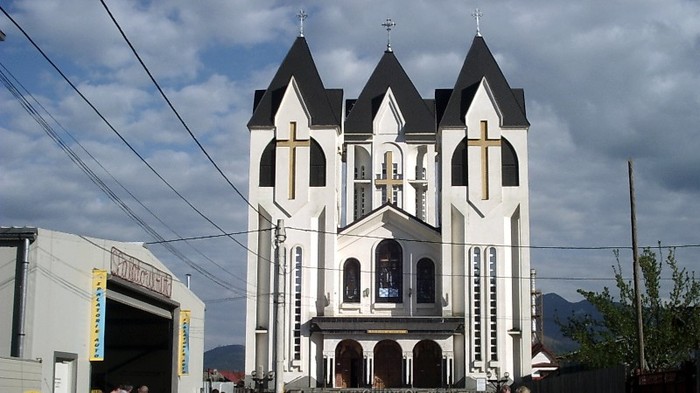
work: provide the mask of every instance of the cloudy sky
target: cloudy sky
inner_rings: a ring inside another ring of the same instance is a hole
[[[491,1],[440,0],[430,1],[190,1],[106,1],[107,6],[189,128],[235,188],[247,196],[248,132],[254,89],[264,89],[298,33],[297,11],[302,6],[309,15],[304,32],[326,88],[344,88],[346,98],[355,98],[383,53],[387,36],[380,24],[389,16],[397,23],[391,37],[395,54],[424,97],[432,97],[435,88],[452,88],[477,27],[471,14],[477,6],[482,10],[481,32],[512,87],[524,87],[529,117],[532,263],[539,275],[538,288],[578,301],[577,288],[597,290],[609,284],[615,259],[610,249],[575,249],[619,246],[626,270],[631,263],[629,204],[627,160],[634,159],[640,245],[700,245],[700,53],[700,2],[687,0]],[[157,91],[100,2],[81,0],[6,1],[2,6],[110,124],[93,111],[7,17],[0,14],[0,29],[8,36],[0,45],[0,69],[25,95],[53,132],[144,222],[165,239],[221,235],[221,231],[195,211],[156,176],[119,137],[115,130],[185,199],[226,232],[246,231],[246,204],[211,164]],[[155,240],[90,180],[4,86],[0,90],[0,226],[30,226],[125,241]],[[198,265],[194,268],[158,243],[149,246],[181,280],[191,272],[194,290],[207,304],[205,348],[244,342],[244,299],[245,255],[242,248],[229,238],[172,243],[179,253]],[[676,251],[682,265],[695,271],[700,248],[683,246]],[[245,234],[233,236],[245,244]]]

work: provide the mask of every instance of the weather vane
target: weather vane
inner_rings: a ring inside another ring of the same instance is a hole
[[[299,37],[304,37],[304,21],[308,16],[308,14],[302,9],[300,9],[298,14],[296,16],[298,17],[299,21]]]
[[[476,8],[472,15],[476,20],[476,36],[481,37],[480,26],[480,19],[483,15],[483,13],[478,9],[480,8]]]
[[[391,18],[387,18],[385,22],[381,25],[386,28],[387,32],[387,52],[392,52],[391,43],[391,32],[392,28],[396,26],[396,24]]]

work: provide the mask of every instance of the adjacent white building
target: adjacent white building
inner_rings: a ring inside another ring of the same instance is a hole
[[[482,36],[476,35],[452,89],[436,89],[433,97],[422,98],[389,45],[357,99],[344,99],[342,90],[324,88],[305,37],[297,37],[267,89],[255,92],[253,115],[248,124],[250,132],[249,231],[246,373],[259,378],[269,376],[277,360],[282,361],[285,387],[386,388],[476,387],[478,382],[508,375],[516,381],[531,373],[528,153],[528,130],[523,89],[511,89]],[[286,235],[280,264],[284,272],[283,323],[276,327],[274,229],[282,218]],[[283,340],[275,341],[275,328],[283,330]]]
[[[0,380],[3,391],[16,392],[36,391],[58,393],[84,393],[102,390],[108,392],[117,384],[148,385],[152,393],[178,392],[199,393],[202,385],[204,316],[204,303],[180,281],[141,243],[128,243],[99,239],[35,228],[0,228],[0,356],[6,364],[23,364],[23,359],[40,360],[39,390],[33,380],[16,386]]]

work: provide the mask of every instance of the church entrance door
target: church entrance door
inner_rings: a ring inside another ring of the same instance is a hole
[[[336,364],[335,369],[335,387],[342,388],[356,388],[361,387],[362,381],[362,349],[360,344],[353,340],[346,339],[342,341],[337,345],[335,353]]]
[[[374,351],[374,361],[375,367],[373,387],[381,389],[401,387],[402,365],[402,350],[398,343],[392,340],[384,340],[376,344]]]
[[[414,377],[413,384],[415,388],[436,388],[441,387],[442,381],[442,352],[440,346],[432,340],[422,340],[413,348],[413,373]]]

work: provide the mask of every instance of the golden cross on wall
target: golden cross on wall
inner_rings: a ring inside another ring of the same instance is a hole
[[[395,186],[398,187],[403,185],[403,179],[398,179],[397,173],[394,173],[393,166],[393,153],[389,150],[385,155],[386,178],[380,179],[375,180],[375,185],[380,186],[386,187],[388,200],[392,203],[397,203],[393,199],[393,190]],[[395,180],[394,177],[397,177]]]
[[[481,153],[481,169],[482,177],[481,181],[482,191],[482,199],[485,200],[489,199],[489,186],[488,155],[488,147],[501,147],[501,139],[487,139],[488,122],[482,120],[480,123],[480,139],[468,139],[468,146],[473,146],[480,147]]]
[[[289,159],[289,199],[295,199],[296,168],[296,148],[301,147],[310,147],[310,140],[300,140],[296,139],[296,122],[290,122],[290,135],[288,140],[277,140],[277,147],[286,147],[290,148]]]

